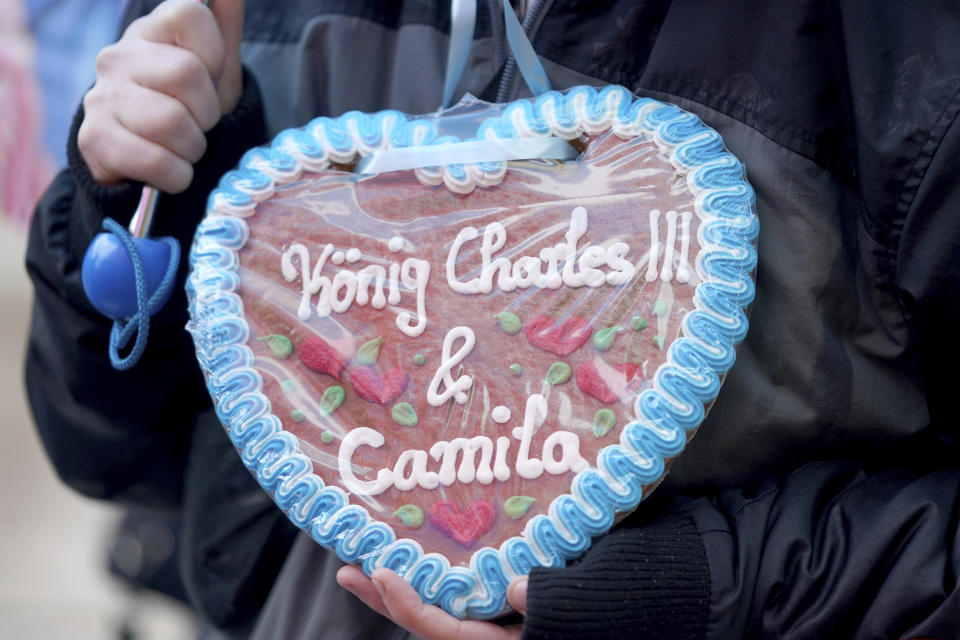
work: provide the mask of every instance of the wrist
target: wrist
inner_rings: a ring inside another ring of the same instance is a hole
[[[528,639],[560,637],[574,639],[617,637],[684,638],[703,637],[709,615],[710,579],[705,551],[696,527],[688,515],[666,515],[644,526],[618,529],[599,539],[578,564],[562,569],[536,569],[530,574],[524,635]]]

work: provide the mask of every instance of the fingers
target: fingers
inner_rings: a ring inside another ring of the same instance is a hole
[[[211,4],[212,12],[223,38],[224,46],[224,58],[222,72],[217,82],[217,89],[223,113],[229,113],[235,108],[242,91],[242,71],[240,55],[244,18],[244,0],[217,0]]]
[[[193,0],[170,0],[162,3],[151,13],[132,22],[125,33],[122,39],[144,40],[155,43],[172,45],[197,56],[203,64],[211,78],[218,79],[222,71],[226,55],[224,39],[213,13],[201,3]]]
[[[520,637],[521,629],[516,627],[504,628],[488,622],[457,620],[438,607],[424,604],[418,593],[397,574],[387,569],[378,569],[371,575],[371,580],[391,618],[398,624],[414,634],[427,639],[486,640],[514,640]]]
[[[193,177],[192,163],[158,144],[132,133],[117,122],[98,119],[85,119],[78,133],[78,147],[85,160],[94,179],[101,184],[110,184],[125,179],[142,181],[169,193],[180,193],[188,187]]]
[[[507,589],[507,599],[510,605],[517,611],[526,615],[527,605],[527,595],[528,579],[525,575],[514,579],[509,585]]]
[[[192,164],[199,160],[206,148],[205,132],[214,127],[221,117],[235,107],[243,90],[239,53],[243,19],[243,0],[217,0],[217,14],[194,0],[168,0],[152,13],[132,23],[119,42],[104,49],[97,58],[97,81],[84,100],[85,117],[79,132],[78,147],[95,180],[101,183],[113,183],[127,178],[141,180],[170,193],[177,193],[188,187],[193,175]]]
[[[366,605],[381,615],[389,618],[389,614],[379,594],[371,580],[366,577],[357,565],[346,565],[338,571],[336,577],[338,584],[355,595]]]
[[[208,130],[215,125],[221,116],[216,88],[203,63],[195,54],[172,45],[153,43],[141,40],[133,40],[128,42],[121,41],[102,50],[97,58],[97,82],[92,90],[94,104],[84,104],[87,109],[99,107],[106,110],[112,107],[117,111],[127,108],[141,109],[145,105],[132,98],[142,99],[148,96],[136,90],[141,88],[167,96],[183,104],[202,131]]]
[[[376,569],[369,580],[358,566],[346,565],[337,572],[337,580],[340,585],[355,595],[369,607],[424,640],[516,640],[521,637],[522,630],[521,626],[503,627],[487,622],[457,620],[438,607],[423,603],[418,593],[397,574],[387,569]],[[517,603],[526,604],[526,578],[518,578],[512,582],[508,590],[509,599],[511,590]]]

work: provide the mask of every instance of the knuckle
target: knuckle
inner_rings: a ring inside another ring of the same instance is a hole
[[[96,142],[98,137],[91,124],[85,119],[81,124],[78,130],[77,139],[77,148],[89,166],[97,154],[97,146]]]
[[[174,139],[189,130],[190,117],[188,112],[179,102],[172,100],[160,108],[150,122],[150,127],[155,137],[161,140]]]
[[[175,56],[170,60],[168,72],[170,80],[178,87],[194,86],[202,82],[205,76],[208,75],[206,68],[201,59],[194,54],[182,49],[180,54]]]
[[[199,2],[183,0],[168,0],[159,4],[154,11],[143,18],[151,23],[170,32],[175,33],[196,18],[197,12],[201,7]]]
[[[95,68],[98,76],[108,73],[115,68],[119,60],[123,59],[123,54],[120,50],[121,47],[118,42],[105,47],[99,51],[95,59]]]

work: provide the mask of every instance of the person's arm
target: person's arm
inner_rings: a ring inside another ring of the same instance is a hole
[[[228,113],[206,123],[205,150],[191,171],[192,183],[180,193],[161,197],[152,234],[177,238],[184,249],[173,297],[152,320],[148,348],[134,369],[119,373],[112,368],[106,352],[111,323],[88,304],[79,279],[82,256],[106,216],[126,225],[138,201],[143,180],[163,185],[163,175],[176,172],[182,157],[157,152],[153,169],[136,164],[161,144],[149,138],[160,134],[148,118],[139,120],[129,112],[145,108],[122,98],[124,79],[149,84],[136,69],[164,69],[151,44],[133,36],[160,32],[143,25],[156,18],[156,13],[132,24],[110,56],[124,61],[101,72],[85,103],[93,112],[80,108],[68,142],[69,170],[59,175],[41,201],[31,226],[26,265],[36,293],[25,370],[28,396],[42,440],[57,472],[70,486],[92,497],[125,499],[157,505],[175,505],[180,499],[189,425],[200,410],[209,405],[190,339],[184,328],[187,318],[183,283],[186,273],[186,255],[196,225],[203,214],[206,197],[221,174],[233,167],[244,150],[266,139],[257,83],[247,76]],[[209,10],[193,2],[179,4],[189,18],[204,16],[208,27],[219,28]],[[78,147],[79,130],[85,126],[96,134],[85,152]],[[131,168],[129,173],[113,176],[92,171],[91,167]],[[179,64],[199,75],[209,71],[203,64],[184,64],[182,55]],[[207,86],[188,74],[180,79],[189,87]],[[110,160],[118,149],[125,149],[129,162]],[[147,127],[146,138],[136,141],[136,123]],[[176,95],[178,90],[163,84],[165,95]],[[169,52],[170,43],[151,43]]]
[[[600,539],[577,563],[564,569],[534,569],[523,588],[515,581],[507,592],[512,605],[524,612],[523,630],[482,622],[456,620],[436,607],[423,604],[414,589],[393,573],[379,568],[368,581],[356,565],[342,568],[337,580],[371,607],[425,640],[503,638],[589,640],[632,637],[671,640],[746,638],[800,639],[805,638],[954,638],[960,628],[960,527],[960,468],[942,469],[919,476],[904,470],[868,474],[849,462],[812,463],[750,496],[731,489],[712,498],[678,499],[651,521],[640,515]]]
[[[960,352],[960,155],[960,95],[958,91],[931,134],[929,155],[916,161],[918,175],[890,254],[895,282],[902,296],[904,320],[910,326],[923,366],[930,418],[927,428],[865,462],[812,462],[753,493],[731,490],[714,492],[696,499],[676,499],[664,508],[657,494],[616,530],[600,538],[579,561],[564,569],[533,569],[525,589],[523,638],[568,640],[627,637],[724,639],[729,638],[957,638],[960,630],[960,431],[954,412],[956,354]],[[459,625],[435,607],[426,615],[415,592],[400,579],[381,575],[379,591],[353,566],[343,569],[341,582],[367,603],[425,639],[442,638],[434,631],[456,627],[464,637],[494,637],[495,628]]]
[[[812,463],[751,496],[729,490],[712,499],[676,500],[670,513],[642,526],[621,529],[598,541],[579,564],[562,571],[534,569],[530,577],[524,638],[608,638],[627,633],[659,638],[883,638],[954,637],[960,626],[960,537],[956,513],[960,513],[960,469],[943,469],[919,476],[905,470],[869,474],[849,463]]]

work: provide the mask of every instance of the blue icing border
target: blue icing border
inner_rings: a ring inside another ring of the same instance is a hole
[[[735,345],[744,339],[748,324],[745,309],[753,300],[758,226],[753,193],[739,161],[725,150],[718,134],[687,111],[647,98],[635,98],[624,87],[610,86],[599,91],[583,86],[505,105],[499,115],[482,123],[475,139],[557,135],[568,139],[609,129],[622,137],[650,136],[686,176],[700,220],[697,268],[703,279],[693,295],[696,308],[683,319],[683,335],[672,344],[650,387],[635,402],[636,419],[624,426],[618,443],[602,449],[595,465],[575,476],[570,493],[554,498],[546,515],[531,517],[521,536],[510,538],[497,549],[486,547],[474,552],[469,567],[452,567],[441,554],[426,554],[416,541],[398,537],[392,528],[349,501],[346,492],[315,475],[296,438],[283,430],[262,390],[262,378],[255,372],[238,287],[238,252],[249,238],[244,218],[280,184],[296,179],[304,169],[321,170],[333,162],[349,162],[382,147],[425,147],[447,140],[428,119],[412,119],[395,110],[369,114],[350,112],[338,118],[318,118],[302,128],[279,133],[269,147],[250,150],[209,196],[207,216],[199,225],[189,258],[191,269],[187,284],[191,318],[188,326],[217,411],[243,461],[293,523],[348,562],[359,562],[366,574],[385,566],[403,575],[427,603],[437,604],[456,617],[491,618],[507,610],[505,592],[511,578],[536,566],[561,567],[590,547],[591,539],[612,527],[616,512],[632,510],[663,477],[665,459],[678,455],[705,416],[705,406],[717,396],[722,377],[735,362]],[[506,169],[506,163],[490,162],[416,170],[421,181],[458,190],[496,184]]]

